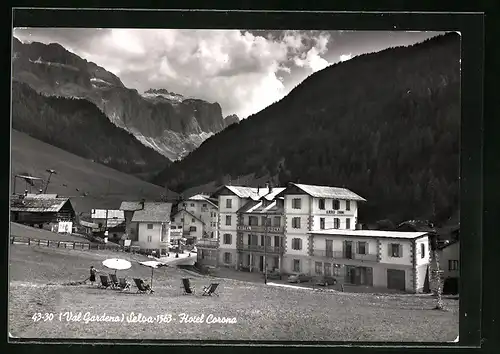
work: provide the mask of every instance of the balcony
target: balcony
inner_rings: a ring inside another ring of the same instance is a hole
[[[203,248],[218,248],[218,241],[213,239],[201,239],[196,242],[196,247]]]
[[[344,260],[348,259],[365,261],[376,262],[379,260],[377,254],[361,254],[351,253],[350,255],[345,253],[341,251],[321,250],[313,250],[312,255],[316,257],[319,257],[333,259],[340,259]]]
[[[267,233],[283,233],[283,227],[270,226],[264,227],[266,226],[258,226],[242,225],[238,225],[237,228],[238,231],[245,231],[252,232],[265,233],[267,228]]]
[[[278,254],[283,253],[283,248],[278,246],[279,247],[267,246],[264,250],[264,246],[258,245],[251,245],[239,243],[238,245],[237,243],[237,248],[239,251],[254,252],[264,253],[266,252],[270,254]]]

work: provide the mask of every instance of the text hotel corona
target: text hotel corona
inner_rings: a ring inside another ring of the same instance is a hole
[[[101,315],[96,315],[89,312],[70,312],[48,313],[36,313],[32,316],[33,322],[50,322],[54,320],[62,322],[82,322],[86,324],[94,322],[109,322],[132,323],[143,323],[158,324],[174,322],[176,323],[211,324],[237,324],[237,319],[233,317],[221,317],[210,314],[207,315],[203,314],[195,316],[183,313],[177,315],[177,316],[170,314],[161,314],[154,316],[147,316],[140,313],[131,312],[128,314],[124,314],[112,316],[105,313]]]

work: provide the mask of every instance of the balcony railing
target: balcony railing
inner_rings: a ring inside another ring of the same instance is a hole
[[[217,248],[218,246],[218,242],[217,240],[207,239],[201,239],[196,242],[196,246],[198,247],[213,248]]]
[[[375,254],[360,254],[354,253],[348,254],[344,252],[340,251],[320,250],[313,250],[312,255],[318,257],[338,259],[351,259],[356,260],[371,261],[375,262],[378,260],[378,256]]]
[[[237,228],[238,232],[239,231],[260,232],[265,233],[267,228],[267,233],[283,233],[283,227],[270,226],[264,227],[266,226],[258,226],[242,225],[238,225]]]
[[[239,243],[237,246],[237,249],[243,251],[259,252],[264,253],[264,252],[277,254],[283,252],[283,248],[278,246],[277,247],[271,246],[267,246],[265,250],[263,245],[253,245],[243,244]]]

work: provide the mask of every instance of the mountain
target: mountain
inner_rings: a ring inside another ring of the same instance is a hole
[[[234,114],[232,115],[226,116],[224,119],[224,126],[227,127],[233,124],[238,123],[239,123],[240,120],[238,116]]]
[[[170,162],[165,157],[154,150],[143,145],[131,134],[111,123],[107,117],[92,103],[83,99],[78,99],[40,95],[26,84],[13,80],[12,85],[12,127],[37,139],[77,155],[127,173],[155,173],[159,171],[158,166],[164,166]]]
[[[118,209],[122,200],[140,200],[144,198],[148,200],[157,200],[163,197],[170,198],[175,198],[176,194],[161,187],[146,182],[132,176],[81,157],[33,138],[24,133],[12,129],[11,140],[11,151],[12,171],[11,188],[14,193],[14,176],[18,174],[35,176],[47,180],[48,176],[46,169],[54,169],[57,173],[52,175],[47,189],[47,193],[56,193],[70,198],[77,212],[90,213],[91,208],[107,208]],[[16,193],[22,193],[26,187],[25,182],[17,179],[16,183]],[[41,186],[36,182],[31,192],[36,193]]]
[[[437,223],[448,218],[458,209],[459,195],[460,72],[460,36],[452,32],[410,47],[391,48],[377,53],[367,54],[333,65],[311,75],[280,101],[213,136],[183,160],[170,165],[155,178],[155,182],[180,192],[198,186],[219,185],[226,182],[229,175],[234,183],[238,177],[254,174],[256,178],[267,177],[275,183],[282,185],[290,181],[320,185],[345,186],[368,200],[360,209],[360,222],[370,222],[389,218],[395,223],[410,219],[432,220]]]
[[[34,42],[24,44],[14,37],[13,42],[13,79],[25,83],[43,95],[83,98],[92,102],[117,126],[124,129],[135,136],[140,142],[172,160],[180,159],[196,148],[206,139],[226,127],[219,103],[211,103],[195,98],[185,98],[181,95],[169,92],[164,88],[148,90],[141,95],[137,90],[126,88],[117,76],[94,64],[70,52],[58,44],[45,44]]]

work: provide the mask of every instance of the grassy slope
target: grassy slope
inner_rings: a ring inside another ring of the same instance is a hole
[[[28,238],[41,240],[62,241],[70,242],[89,243],[91,242],[83,237],[79,236],[62,234],[52,232],[48,230],[40,229],[12,222],[10,224],[10,235],[12,236]]]
[[[27,173],[45,179],[49,176],[45,169],[53,169],[58,172],[52,176],[47,192],[73,197],[71,200],[77,212],[89,212],[93,208],[118,208],[122,200],[128,199],[137,200],[142,198],[149,199],[158,199],[164,192],[163,188],[146,182],[139,179],[75,155],[37,140],[23,133],[13,130],[11,146],[12,174],[12,184],[15,174]],[[16,192],[22,192],[25,187],[25,182],[18,179],[16,183]],[[37,184],[32,190],[35,192],[40,188]],[[85,197],[81,197],[84,192],[90,193]]]
[[[178,269],[166,268],[155,270],[154,285],[155,293],[149,296],[111,290],[101,290],[88,285],[76,286],[62,286],[65,282],[83,280],[87,275],[89,265],[93,265],[102,270],[101,261],[109,257],[116,257],[116,253],[94,252],[44,248],[15,245],[10,248],[10,267],[9,330],[13,335],[23,337],[69,338],[148,339],[183,339],[187,341],[201,339],[236,340],[316,340],[411,341],[450,341],[456,338],[458,331],[458,301],[444,300],[449,311],[443,312],[432,310],[434,299],[409,295],[384,295],[314,292],[309,290],[289,289],[227,279],[213,279],[205,277],[193,277],[192,282],[197,290],[197,296],[185,296],[181,294],[180,279],[189,275]],[[60,322],[57,318],[50,322],[33,322],[31,318],[35,312],[53,312],[57,316],[60,311],[89,312],[95,315],[127,315],[132,311],[150,316],[161,314],[172,314],[175,320],[170,323],[106,323]],[[178,323],[181,312],[195,316],[211,314],[238,319],[236,324]],[[120,276],[149,278],[151,271],[147,268],[134,263],[130,270],[120,272]],[[220,283],[220,297],[201,297],[199,291],[212,280]],[[136,257],[129,254],[119,254],[123,258]]]

